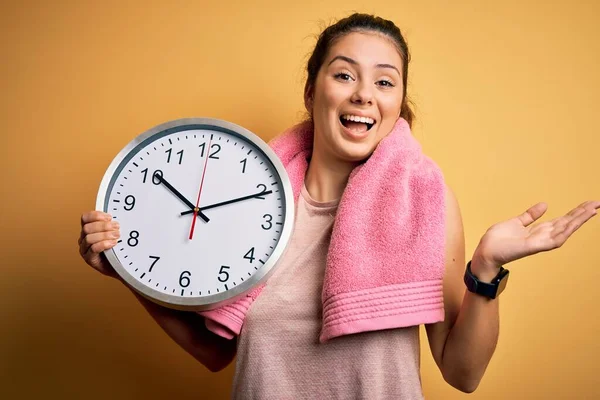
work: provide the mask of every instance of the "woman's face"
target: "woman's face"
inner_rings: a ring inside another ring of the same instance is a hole
[[[307,107],[312,107],[312,113],[315,126],[315,151],[325,156],[334,156],[337,160],[354,163],[361,161],[370,156],[378,144],[392,129],[399,116],[402,102],[402,60],[396,48],[390,40],[380,34],[355,32],[347,35],[337,41],[331,48],[318,73],[312,95],[308,94]]]

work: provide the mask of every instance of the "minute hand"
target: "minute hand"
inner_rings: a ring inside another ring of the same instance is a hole
[[[254,194],[245,196],[221,202],[206,206],[202,207],[200,207],[200,211],[203,211],[225,205],[253,198],[256,198],[263,195],[270,194],[273,192],[270,190],[268,191],[261,192]],[[194,210],[188,210],[180,213],[182,214],[180,215],[186,215],[194,212],[192,211]]]

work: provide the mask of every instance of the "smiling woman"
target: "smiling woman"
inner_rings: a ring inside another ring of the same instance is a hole
[[[395,23],[372,15],[354,14],[324,29],[308,62],[304,98],[310,119],[292,128],[271,143],[295,183],[295,223],[289,247],[266,284],[238,302],[199,314],[183,313],[164,308],[137,297],[170,337],[212,371],[220,371],[237,358],[233,389],[234,399],[317,398],[421,399],[419,326],[425,326],[433,358],[447,383],[464,392],[473,392],[478,386],[496,347],[499,326],[498,296],[506,285],[508,271],[503,266],[517,259],[561,246],[579,227],[595,215],[600,202],[585,202],[564,216],[542,224],[532,225],[545,213],[546,205],[540,202],[514,218],[495,224],[486,231],[465,269],[465,247],[460,209],[438,166],[425,155],[410,130],[414,118],[406,93],[410,57],[406,42]],[[80,253],[88,264],[105,274],[115,276],[100,252],[114,246],[120,227],[110,224],[110,215],[92,211],[81,216]],[[200,193],[193,212],[210,208],[200,206]]]
[[[407,122],[411,123],[413,115],[405,98],[405,92],[409,59],[406,44],[398,29],[381,20],[379,27],[375,22],[360,16],[354,16],[351,20],[338,22],[342,28],[346,25],[348,30],[345,34],[334,25],[331,32],[325,31],[308,64],[308,77],[305,87],[305,102],[315,126],[315,145],[313,159],[319,161],[332,157],[331,161],[340,161],[343,169],[352,168],[365,159],[373,152],[379,141],[389,133],[400,115],[408,116]],[[323,44],[327,44],[327,51],[323,52]],[[309,180],[313,179],[309,171]],[[317,63],[319,68],[315,71]]]

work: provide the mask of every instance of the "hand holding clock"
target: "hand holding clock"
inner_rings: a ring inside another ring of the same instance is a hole
[[[290,238],[293,225],[293,201],[291,185],[285,169],[270,146],[253,133],[226,121],[203,118],[186,118],[168,122],[152,128],[133,139],[111,162],[101,182],[96,201],[96,211],[84,214],[79,245],[81,255],[88,264],[105,274],[119,278],[137,293],[161,305],[178,310],[200,310],[227,302],[263,282],[275,266]],[[228,217],[221,219],[207,211],[222,206]],[[202,219],[200,232],[196,232],[196,216]],[[111,225],[112,220],[119,221],[120,227]],[[215,192],[213,196],[207,197],[206,190]],[[230,223],[233,217],[235,226]]]
[[[80,254],[86,263],[104,275],[114,278],[119,279],[119,276],[110,264],[102,252],[110,249],[116,245],[120,235],[120,227],[118,222],[112,221],[112,216],[106,213],[99,211],[91,211],[81,215],[81,233],[78,241]]]

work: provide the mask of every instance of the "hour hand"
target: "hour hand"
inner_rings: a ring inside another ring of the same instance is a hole
[[[167,181],[165,179],[161,174],[155,173],[154,178],[159,181],[173,193],[191,209],[189,213],[193,213],[195,210],[195,205],[187,199],[176,189]],[[209,218],[203,213],[198,208],[198,214],[205,222],[209,222]]]
[[[206,206],[200,207],[200,210],[205,210],[241,201],[254,198],[263,198],[260,196],[273,193],[270,189],[269,191],[264,191],[250,195],[245,196],[225,201],[213,204]],[[185,215],[195,212],[192,210],[188,210],[181,213],[181,215]]]

